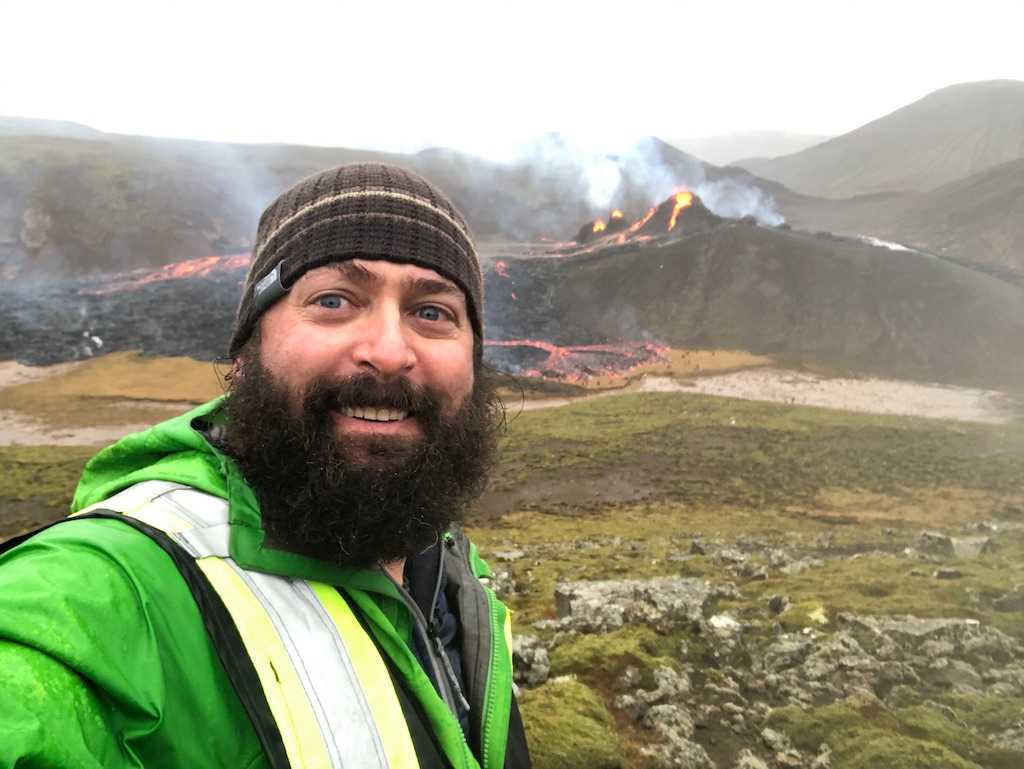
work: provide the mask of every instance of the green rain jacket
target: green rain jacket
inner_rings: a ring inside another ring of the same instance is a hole
[[[0,555],[0,768],[60,767],[116,769],[174,767],[237,767],[243,769],[269,766],[255,730],[218,657],[193,597],[171,559],[151,538],[116,519],[71,519],[43,530]],[[468,692],[473,730],[466,738],[410,649],[411,616],[394,583],[379,571],[344,569],[317,560],[265,547],[257,501],[233,462],[205,439],[206,428],[218,418],[220,398],[181,416],[125,438],[102,451],[87,464],[72,502],[73,512],[95,504],[136,483],[156,479],[184,484],[229,501],[231,557],[244,569],[325,582],[341,589],[423,716],[436,746],[451,766],[470,769],[528,766],[525,739],[512,694],[510,654],[504,630],[507,609],[476,579],[472,589],[484,591],[489,618],[490,655],[474,663],[483,670],[482,683]],[[478,578],[490,575],[470,545],[467,561]]]

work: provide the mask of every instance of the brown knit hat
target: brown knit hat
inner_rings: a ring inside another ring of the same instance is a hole
[[[327,170],[302,180],[271,203],[262,214],[253,251],[253,259],[237,314],[229,349],[230,357],[235,357],[252,332],[261,314],[289,290],[302,274],[324,264],[358,258],[406,263],[431,269],[455,282],[466,295],[468,312],[475,334],[482,340],[483,283],[477,253],[466,221],[444,194],[421,176],[401,167],[379,163],[357,163]]]

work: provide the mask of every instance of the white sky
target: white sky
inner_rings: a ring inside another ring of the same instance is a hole
[[[506,157],[525,141],[547,131],[560,131],[583,143],[607,148],[648,133],[673,139],[763,129],[829,134],[845,132],[951,83],[998,78],[1024,79],[1024,2],[986,0],[761,2],[538,2],[315,2],[311,0],[171,2],[0,0],[0,114],[76,121],[105,131],[245,142],[271,141],[412,151],[423,146],[448,146],[493,157]]]

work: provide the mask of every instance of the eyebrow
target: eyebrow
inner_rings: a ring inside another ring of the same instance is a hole
[[[434,294],[450,296],[454,298],[464,299],[464,292],[450,281],[420,277],[422,278],[407,278],[404,282],[405,289],[411,292],[426,294]]]
[[[381,279],[376,275],[365,268],[350,261],[343,261],[341,262],[334,262],[327,265],[343,277],[361,286],[374,286],[380,283]]]
[[[407,291],[423,294],[432,294],[445,295],[464,299],[464,292],[452,282],[444,279],[420,277],[416,278],[410,277],[403,280],[403,288]],[[345,278],[360,286],[369,287],[375,287],[383,281],[379,276],[362,266],[349,261],[331,263],[329,266]]]

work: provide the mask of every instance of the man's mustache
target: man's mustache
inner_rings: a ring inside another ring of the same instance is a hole
[[[403,411],[420,418],[430,418],[440,413],[440,399],[429,387],[412,384],[405,376],[381,379],[369,372],[348,377],[323,377],[316,380],[308,387],[305,398],[306,413],[321,414],[327,411],[348,408],[381,408]]]

